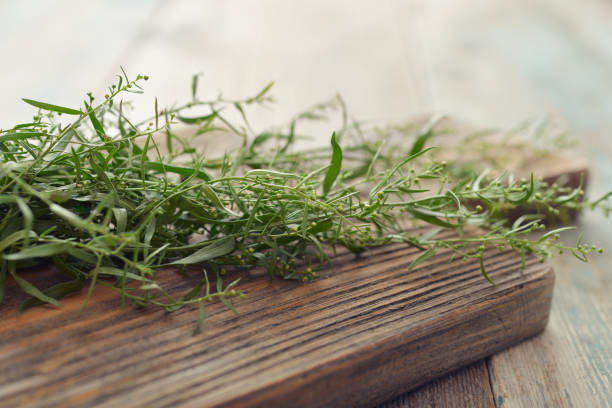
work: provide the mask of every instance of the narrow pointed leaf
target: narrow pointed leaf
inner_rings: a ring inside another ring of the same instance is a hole
[[[336,135],[334,131],[331,138],[332,152],[331,164],[328,169],[323,182],[323,193],[325,196],[329,192],[333,185],[336,179],[340,172],[342,163],[342,151],[339,145],[336,140]]]
[[[437,249],[435,246],[428,249],[424,252],[418,257],[408,266],[408,270],[412,270],[413,268],[429,259],[435,255],[437,251]]]
[[[44,291],[43,293],[48,296],[55,299],[60,299],[64,297],[69,294],[77,292],[81,290],[83,285],[80,280],[77,279],[72,281],[64,282],[57,284]],[[32,307],[44,304],[46,303],[35,297],[30,297],[22,302],[18,309],[20,313]]]
[[[234,250],[235,242],[233,237],[225,237],[207,246],[200,249],[188,256],[173,262],[170,264],[195,264],[204,262],[230,253]]]
[[[31,105],[44,110],[67,114],[72,115],[82,115],[83,112],[74,109],[46,103],[33,100],[32,99],[22,98],[23,101]]]
[[[484,261],[482,257],[479,259],[481,272],[483,276],[487,281],[493,285],[495,285],[494,281],[489,277],[487,273],[484,265]]]
[[[196,117],[192,117],[178,116],[177,117],[178,120],[186,124],[198,124],[203,122],[208,121],[216,117],[217,116],[217,112],[213,112],[213,113],[206,115]]]
[[[238,313],[235,307],[231,301],[232,300],[230,300],[223,296],[221,296],[220,299],[221,302],[229,309],[236,314],[238,314]]]
[[[12,273],[12,275],[19,287],[25,292],[31,296],[39,300],[44,303],[48,303],[56,306],[61,308],[61,303],[55,299],[47,295],[41,291],[33,285],[24,279],[20,277],[15,273]]]
[[[112,210],[115,218],[116,224],[116,230],[118,233],[122,233],[126,230],[127,222],[127,210],[124,208],[113,208]]]
[[[204,304],[201,300],[199,303],[199,311],[197,323],[195,328],[193,332],[193,336],[199,333],[201,329],[204,319],[205,321],[206,313]]]
[[[4,255],[5,260],[15,261],[31,259],[31,258],[50,257],[65,253],[70,249],[72,245],[68,243],[64,242],[58,242],[56,243],[51,243],[38,245],[25,248],[20,251],[16,253]]]
[[[88,115],[92,124],[93,127],[99,137],[102,138],[105,136],[105,132],[103,127],[101,123],[98,119],[95,114],[95,112],[90,106],[86,104],[86,107],[88,111]]]

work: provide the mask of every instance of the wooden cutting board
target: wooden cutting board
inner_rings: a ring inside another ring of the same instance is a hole
[[[0,310],[0,407],[129,406],[166,407],[186,406],[283,407],[367,406],[385,400],[541,332],[547,324],[554,280],[552,268],[528,257],[526,269],[520,270],[520,258],[509,252],[488,252],[485,264],[495,286],[482,279],[478,262],[450,261],[444,252],[409,272],[407,267],[418,254],[416,249],[402,245],[376,249],[367,257],[342,254],[333,259],[334,268],[323,272],[320,280],[307,284],[246,276],[241,286],[249,296],[238,303],[238,316],[219,303],[211,303],[200,335],[191,335],[198,316],[197,310],[187,308],[171,314],[153,309],[120,308],[116,293],[101,286],[85,309],[81,310],[84,293],[64,299],[62,309],[34,308],[18,316],[16,309],[19,299],[11,296]],[[165,286],[187,289],[192,283],[176,272],[164,272]],[[53,270],[32,272],[24,277],[36,280],[52,279]]]
[[[217,302],[209,305],[201,334],[191,335],[199,315],[196,308],[185,308],[170,314],[154,309],[121,308],[116,293],[99,285],[86,308],[82,309],[85,291],[63,300],[63,308],[37,307],[19,315],[15,309],[24,297],[7,282],[7,296],[0,308],[0,407],[135,406],[158,407],[302,407],[369,406],[391,398],[463,366],[483,358],[542,331],[546,325],[551,304],[554,276],[551,267],[529,256],[522,271],[520,258],[511,252],[486,251],[485,265],[496,286],[483,279],[478,261],[450,260],[450,254],[442,252],[409,272],[407,267],[420,253],[409,246],[387,246],[360,257],[347,253],[333,257],[333,266],[321,272],[321,279],[308,284],[257,277],[245,272],[240,286],[249,296],[237,303],[238,316]],[[186,277],[169,269],[161,274],[165,287],[173,287],[177,293],[191,288],[199,276]],[[51,268],[27,272],[23,276],[43,288],[56,283],[59,275]]]

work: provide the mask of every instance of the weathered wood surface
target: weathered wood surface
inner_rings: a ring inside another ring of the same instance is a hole
[[[383,408],[432,407],[494,407],[493,395],[489,381],[487,363],[483,360],[442,378],[431,382],[411,392],[405,394],[385,404]]]
[[[12,297],[0,308],[0,407],[97,406],[234,406],[252,407],[289,406],[296,407],[365,406],[381,402],[541,332],[547,323],[554,279],[551,267],[529,257],[526,269],[521,271],[521,259],[514,252],[487,252],[485,265],[496,287],[482,279],[478,262],[451,261],[447,251],[409,271],[407,267],[419,253],[414,247],[381,247],[368,256],[357,258],[349,253],[333,258],[333,269],[322,273],[322,280],[306,284],[246,276],[241,286],[249,296],[237,304],[241,314],[235,315],[218,302],[208,305],[208,316],[201,335],[191,336],[198,313],[192,309],[169,314],[153,310],[119,309],[117,295],[109,290],[97,290],[86,308],[80,311],[85,293],[67,299],[62,309],[35,308],[19,316],[16,311],[17,298]],[[178,273],[167,271],[165,285],[179,291],[190,287]],[[49,278],[34,270],[27,277],[34,280]]]
[[[488,362],[492,386],[497,406],[524,407],[612,407],[612,379],[610,375],[612,368],[611,346],[612,340],[612,305],[610,301],[610,288],[612,284],[610,269],[612,259],[609,254],[592,260],[591,264],[584,264],[572,258],[554,261],[556,275],[563,286],[556,286],[549,327],[541,336],[490,358]],[[593,220],[603,222],[597,217],[590,217],[584,221],[585,225]]]
[[[310,1],[306,2],[250,1],[198,2],[187,0],[168,2],[142,0],[123,2],[65,0],[54,4],[30,0],[0,0],[0,49],[4,64],[0,64],[0,128],[29,119],[30,112],[17,102],[19,97],[30,97],[70,106],[78,104],[87,89],[102,93],[121,63],[131,72],[143,71],[153,75],[148,87],[151,108],[153,95],[159,96],[161,105],[189,97],[188,78],[194,72],[205,71],[202,88],[212,93],[222,88],[228,96],[240,96],[257,90],[271,79],[276,80],[274,95],[280,102],[274,111],[264,111],[252,124],[271,124],[271,117],[283,120],[306,106],[341,92],[350,110],[360,119],[403,120],[418,114],[439,110],[481,126],[509,127],[524,119],[547,113],[562,121],[569,132],[578,135],[579,144],[573,152],[590,162],[592,197],[612,188],[612,139],[608,136],[612,127],[612,24],[612,5],[602,0],[554,0],[482,1],[424,0],[375,2]],[[498,407],[551,406],[546,401],[561,401],[560,406],[612,406],[612,322],[610,234],[612,222],[598,215],[588,215],[579,221],[586,238],[607,248],[607,253],[584,265],[565,255],[554,262],[557,277],[550,324],[544,335],[489,360],[496,379],[492,382]],[[462,370],[442,381],[427,385],[402,398],[408,406],[461,405],[473,395],[473,371]],[[78,16],[66,24],[66,16]]]

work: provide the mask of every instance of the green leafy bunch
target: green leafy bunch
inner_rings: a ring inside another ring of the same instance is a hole
[[[204,303],[217,298],[233,310],[235,298],[244,296],[236,279],[225,286],[223,276],[245,268],[262,268],[272,277],[310,281],[338,245],[358,254],[376,246],[398,243],[413,245],[423,250],[412,266],[432,257],[442,248],[450,248],[456,256],[481,260],[486,248],[512,249],[524,258],[531,253],[543,260],[557,252],[570,251],[581,260],[598,248],[580,243],[570,248],[559,241],[559,233],[570,227],[547,228],[544,221],[547,214],[565,215],[604,204],[608,196],[591,203],[583,199],[583,189],[548,183],[533,175],[521,180],[506,172],[494,175],[462,166],[461,161],[440,161],[435,154],[446,147],[430,145],[437,135],[435,121],[400,133],[400,143],[393,142],[388,132],[350,119],[339,97],[297,115],[286,124],[258,133],[253,130],[245,114],[252,106],[269,104],[271,84],[252,97],[233,101],[220,96],[208,102],[197,97],[198,77],[193,78],[191,101],[159,110],[156,99],[153,116],[139,122],[130,118],[129,104],[122,99],[127,93],[141,93],[145,74],[131,79],[123,72],[99,104],[90,92],[80,110],[24,99],[38,110],[32,121],[0,132],[0,299],[4,294],[8,275],[31,297],[22,303],[21,310],[43,302],[59,306],[59,298],[88,284],[88,300],[97,283],[116,290],[123,300],[139,305],[155,305],[172,312],[188,304],[198,304],[203,319]],[[160,274],[195,264],[202,281],[182,297],[170,294],[159,282]],[[313,121],[327,123],[330,114],[340,111],[342,120],[331,134],[331,146],[297,148],[307,136],[299,132]],[[36,286],[19,275],[24,268],[50,264],[71,280],[49,287]],[[218,143],[230,135],[238,143],[218,155],[207,154],[203,141]],[[530,212],[513,219],[508,213],[527,208]],[[209,273],[216,279],[216,287],[211,289]]]

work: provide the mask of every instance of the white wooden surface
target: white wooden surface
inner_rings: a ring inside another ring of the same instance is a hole
[[[143,104],[148,106],[156,95],[164,105],[189,97],[190,74],[203,71],[202,91],[211,95],[222,89],[227,96],[244,96],[257,91],[271,80],[277,81],[273,93],[279,102],[274,111],[261,110],[253,121],[256,129],[283,120],[303,108],[340,92],[356,118],[377,121],[401,121],[421,113],[441,111],[483,126],[508,127],[525,118],[549,114],[563,123],[581,142],[576,152],[592,162],[592,196],[612,188],[612,27],[612,3],[605,0],[502,0],[326,1],[238,0],[210,1],[183,0],[75,1],[0,0],[0,129],[28,119],[32,112],[18,98],[27,97],[76,107],[87,90],[101,94],[121,65],[131,72],[151,74]],[[396,407],[428,404],[466,406],[472,392],[490,392],[497,407],[560,406],[591,407],[612,406],[612,302],[609,295],[612,288],[611,255],[603,255],[584,265],[566,256],[555,261],[558,277],[550,326],[543,335],[487,360],[491,388],[461,386],[482,370],[472,368],[425,387],[391,404]],[[612,251],[609,240],[612,222],[597,215],[587,215],[580,223],[586,237]],[[465,395],[451,398],[463,389]]]

